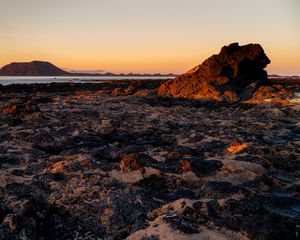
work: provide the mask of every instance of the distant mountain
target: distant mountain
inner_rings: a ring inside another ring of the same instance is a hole
[[[158,73],[152,74],[137,74],[133,73],[125,74],[103,73],[91,73],[81,72],[83,73],[77,72],[69,72],[59,68],[52,64],[48,62],[40,61],[33,61],[31,62],[22,62],[16,63],[18,62],[11,63],[7,65],[0,69],[0,76],[125,76],[129,77],[134,76],[138,77],[140,76],[144,77],[147,76],[156,77],[167,76],[171,77],[176,75],[173,74],[162,74]]]
[[[31,62],[24,62],[16,63],[18,62],[11,63],[7,65],[0,69],[0,76],[66,76],[71,74],[63,70],[48,62],[38,61],[33,61]]]

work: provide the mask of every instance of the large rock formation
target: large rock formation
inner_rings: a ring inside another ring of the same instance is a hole
[[[31,61],[33,62],[13,63],[9,64],[0,69],[0,76],[62,76],[69,75],[71,74],[63,70],[48,62],[38,61]]]
[[[264,69],[270,62],[263,49],[259,44],[250,44],[240,47],[238,43],[233,43],[228,46],[224,46],[221,50],[219,54],[212,56],[199,65],[182,75],[173,80],[167,81],[158,88],[158,95],[168,95],[181,98],[190,98],[201,99],[206,98],[219,101],[226,100],[231,101],[242,100],[246,100],[250,98],[259,86],[267,84],[268,80],[267,73]]]

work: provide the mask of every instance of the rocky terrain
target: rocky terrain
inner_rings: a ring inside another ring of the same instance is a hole
[[[161,84],[157,82],[110,82],[103,84],[59,84],[12,86],[1,87],[0,144],[0,239],[186,239],[282,239],[295,239],[300,218],[299,192],[300,168],[300,116],[297,98],[291,99],[290,105],[282,107],[272,105],[268,100],[265,104],[255,105],[239,103],[232,104],[197,100],[186,100],[156,97],[154,89]],[[284,87],[289,91],[300,92],[298,85]]]
[[[185,99],[156,94],[171,82],[155,81],[112,81],[96,84],[80,84],[64,83],[0,86],[0,239],[105,239],[154,240],[281,239],[299,239],[300,229],[300,84],[277,84],[265,78],[266,85],[262,84],[252,94],[251,101],[243,99],[229,101],[220,93],[221,99]],[[233,87],[238,99],[245,86]]]

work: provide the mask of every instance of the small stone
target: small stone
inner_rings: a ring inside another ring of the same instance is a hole
[[[119,127],[119,123],[110,119],[102,119],[99,128],[99,132],[102,134],[110,134]]]
[[[120,166],[121,170],[126,171],[135,171],[141,169],[142,167],[139,160],[139,155],[135,153],[134,153],[124,156],[120,162]]]
[[[17,229],[18,225],[17,220],[17,216],[14,214],[9,214],[4,218],[3,223],[3,224],[9,228],[10,230],[15,231]]]
[[[130,85],[129,87],[125,89],[125,95],[132,95],[137,91],[135,87],[134,89],[134,87]]]
[[[182,169],[184,173],[192,171],[192,166],[190,162],[186,160],[182,160],[180,163],[181,169]]]
[[[219,199],[218,202],[219,206],[224,207],[225,207],[226,203],[226,199]]]
[[[239,142],[232,142],[228,148],[227,148],[226,152],[230,154],[233,154],[234,155],[239,153],[249,148],[248,147],[246,144],[243,144]]]
[[[120,88],[115,88],[111,93],[111,95],[118,96],[124,95],[124,89]]]

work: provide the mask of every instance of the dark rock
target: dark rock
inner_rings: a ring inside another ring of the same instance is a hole
[[[4,112],[5,113],[8,115],[8,119],[9,125],[14,126],[21,123],[23,121],[29,121],[39,116],[40,115],[40,111],[38,105],[35,101],[29,100],[13,105],[9,108],[5,109]]]
[[[164,218],[164,220],[168,223],[169,223],[172,228],[180,231],[184,233],[189,234],[198,233],[198,230],[196,229],[183,219],[178,216],[174,215],[168,216],[170,215],[166,215]]]
[[[3,222],[4,226],[8,227],[11,231],[13,231],[17,230],[19,224],[18,223],[18,217],[14,214],[9,214],[4,218]]]
[[[137,90],[153,91],[164,81],[156,80],[146,81],[114,81],[92,84],[63,83],[3,86],[0,99],[0,239],[123,239],[150,230],[149,234],[138,236],[150,239],[162,238],[160,232],[155,233],[155,224],[171,227],[175,235],[193,238],[211,230],[219,236],[235,239],[243,238],[256,239],[295,239],[299,217],[299,113],[297,103],[280,107],[273,105],[255,105],[243,102],[233,103],[191,99],[181,99],[152,96],[111,96],[113,89],[120,88],[123,92],[131,85]],[[229,84],[226,78],[218,78],[213,85],[219,92]],[[225,150],[233,143],[234,150],[242,144],[248,145],[247,149],[231,154]],[[287,92],[300,92],[296,84],[286,86]],[[204,72],[219,72],[217,66],[208,68]],[[235,84],[237,95],[245,97],[244,92],[238,92],[239,84]],[[285,90],[272,85],[275,91],[282,91],[283,97]],[[8,125],[10,120],[19,121],[17,125]],[[120,172],[120,161],[124,170]],[[231,72],[225,69],[225,75]]]
[[[228,46],[224,46],[219,54],[214,55],[206,60],[200,65],[175,79],[162,84],[158,89],[158,95],[169,95],[181,98],[193,98],[197,99],[206,98],[218,101],[230,101],[245,100],[250,98],[260,85],[263,85],[268,83],[266,71],[263,70],[270,62],[263,49],[259,44],[251,44],[243,46],[239,46],[238,43],[233,43]]]
[[[139,160],[139,155],[134,153],[124,156],[120,162],[120,166],[121,170],[126,171],[135,171],[141,169],[142,167]]]
[[[191,171],[195,173],[198,177],[201,177],[213,174],[220,169],[223,165],[220,161],[213,160],[207,161],[199,159],[193,159],[189,160],[184,160],[180,162],[180,167],[184,173]]]
[[[159,240],[161,239],[157,236],[153,236],[155,235],[148,237],[144,237],[139,240]]]

